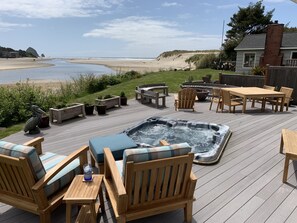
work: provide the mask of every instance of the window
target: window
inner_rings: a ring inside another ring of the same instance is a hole
[[[292,59],[297,59],[297,52],[292,52],[291,60]]]
[[[245,53],[244,56],[244,60],[243,67],[254,67],[255,65],[255,53]]]

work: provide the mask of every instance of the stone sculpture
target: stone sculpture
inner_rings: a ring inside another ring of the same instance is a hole
[[[26,123],[24,127],[24,133],[29,132],[29,134],[36,134],[40,133],[40,129],[39,129],[38,125],[40,122],[43,114],[47,114],[45,112],[36,105],[31,105],[30,108],[32,112],[32,116]]]

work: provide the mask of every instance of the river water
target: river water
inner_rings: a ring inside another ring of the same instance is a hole
[[[104,66],[98,65],[86,64],[82,64],[70,63],[64,60],[58,59],[52,59],[54,60],[49,60],[44,63],[49,63],[55,66],[36,68],[23,69],[11,70],[6,70],[0,71],[0,84],[14,83],[22,81],[26,81],[27,79],[32,80],[54,80],[61,81],[70,80],[73,78],[77,77],[82,74],[93,74],[99,76],[105,74],[114,74],[114,71]]]

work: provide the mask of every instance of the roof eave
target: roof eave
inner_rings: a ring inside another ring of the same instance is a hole
[[[264,48],[236,48],[233,50],[237,51],[241,51],[254,50],[264,50]]]
[[[295,47],[280,47],[281,50],[297,50],[297,46]]]

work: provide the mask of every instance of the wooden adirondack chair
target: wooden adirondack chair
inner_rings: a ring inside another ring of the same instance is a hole
[[[191,88],[184,88],[178,92],[177,98],[175,100],[175,110],[177,111],[181,109],[191,109],[193,112],[194,110],[194,105],[196,97],[196,90]]]
[[[22,145],[17,145],[0,140],[0,202],[31,212],[40,216],[40,223],[51,223],[50,213],[62,203],[62,199],[68,187],[67,185],[70,183],[75,175],[76,171],[82,172],[83,164],[87,162],[87,155],[88,147],[86,146],[74,152],[67,157],[58,155],[51,153],[47,153],[42,157],[42,150],[41,143],[44,139],[42,137],[38,137]],[[52,167],[48,170],[43,166],[43,162],[50,164],[54,162],[59,162],[53,167],[50,165],[46,165]],[[60,179],[52,179],[59,173],[63,173]]]
[[[192,206],[194,198],[193,196],[197,179],[192,172],[193,153],[187,153],[191,150],[186,143],[169,146],[164,146],[153,148],[149,148],[131,149],[125,150],[123,161],[119,161],[115,161],[109,148],[104,149],[104,156],[105,174],[104,181],[107,194],[109,198],[116,218],[118,223],[122,223],[128,221],[179,209],[184,209],[185,221],[191,223],[192,215]],[[167,157],[168,154],[177,153],[177,156]],[[121,162],[122,169],[117,169]],[[177,150],[179,145],[181,151]],[[146,161],[140,161],[144,159],[149,159]],[[172,152],[172,149],[177,152]]]

